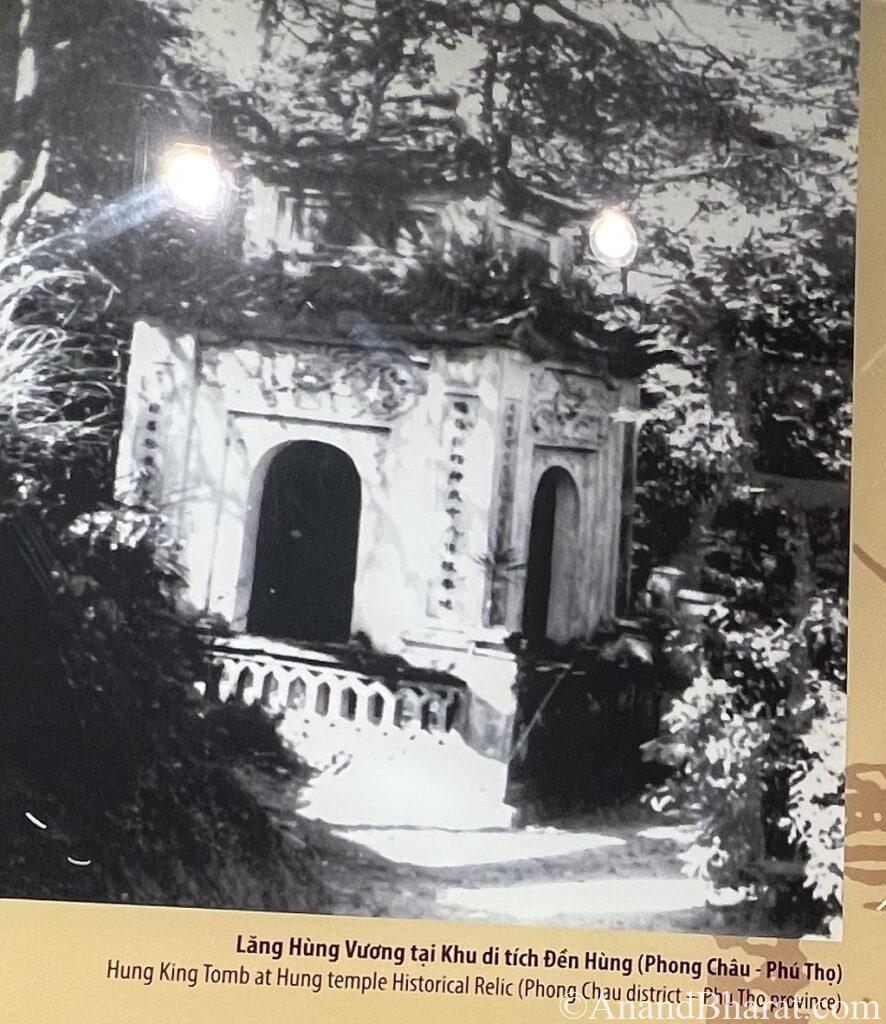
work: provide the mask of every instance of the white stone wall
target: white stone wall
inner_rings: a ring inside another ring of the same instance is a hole
[[[519,568],[493,574],[488,563],[491,551],[512,549],[514,563],[525,562],[534,493],[544,469],[559,465],[571,474],[579,491],[579,524],[571,567],[575,600],[569,620],[556,623],[557,639],[589,636],[601,619],[614,613],[621,493],[622,425],[611,418],[618,406],[636,404],[635,385],[608,385],[576,366],[542,365],[511,349],[425,350],[374,346],[218,340],[177,336],[159,326],[140,322],[135,330],[118,470],[118,492],[122,500],[152,499],[162,507],[180,547],[192,605],[224,619],[237,631],[245,628],[264,475],[276,451],[291,441],[312,440],[335,445],[351,456],[361,478],[362,500],[352,631],[365,631],[380,650],[423,652],[424,660],[472,674],[464,656],[476,640],[490,641],[521,627],[524,571]]]

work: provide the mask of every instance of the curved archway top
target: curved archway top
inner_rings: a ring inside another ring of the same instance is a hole
[[[538,487],[547,479],[552,479],[562,483],[566,486],[571,486],[578,495],[578,486],[572,471],[568,466],[558,461],[555,461],[548,465],[540,475]]]
[[[295,446],[309,445],[316,446],[316,450],[329,449],[339,452],[351,462],[362,481],[365,473],[365,467],[361,472],[359,451],[349,451],[347,444],[339,443],[340,437],[330,441],[326,436],[327,431],[320,427],[315,432],[294,438],[278,438],[263,446],[253,442],[254,467],[253,476],[261,485],[269,467],[284,451]],[[334,430],[338,425],[331,423],[330,428]],[[245,443],[250,447],[248,441],[241,439]]]

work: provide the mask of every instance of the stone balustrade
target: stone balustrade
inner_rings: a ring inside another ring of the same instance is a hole
[[[233,640],[218,640],[213,643],[210,661],[212,669],[205,690],[207,698],[225,701],[232,697],[248,704],[260,703],[273,713],[295,714],[309,723],[345,724],[376,729],[383,733],[399,730],[441,735],[458,730],[465,710],[466,691],[456,683],[388,679],[367,675],[343,666],[333,655],[274,644],[265,649],[252,637]]]

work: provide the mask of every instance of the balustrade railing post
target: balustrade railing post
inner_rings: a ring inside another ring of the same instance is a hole
[[[293,713],[308,722],[379,727],[383,733],[392,730],[415,735],[423,732],[437,736],[460,731],[469,698],[467,692],[459,687],[442,683],[404,682],[398,680],[396,685],[346,669],[332,661],[328,664],[256,651],[239,652],[219,643],[207,664],[205,695],[208,700],[226,701],[233,697],[247,704],[259,703],[273,712]]]

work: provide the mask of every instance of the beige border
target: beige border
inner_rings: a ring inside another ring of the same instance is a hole
[[[474,1022],[563,1020],[555,1003],[486,997],[393,996],[385,993],[362,997],[325,992],[315,997],[299,989],[145,987],[107,983],[102,975],[109,956],[135,961],[164,959],[235,966],[234,943],[237,932],[341,939],[352,934],[371,941],[436,943],[458,941],[479,947],[492,943],[550,948],[604,949],[615,955],[660,950],[672,957],[734,956],[755,966],[773,956],[789,963],[809,961],[842,965],[844,999],[878,999],[886,1017],[886,745],[883,740],[886,678],[886,474],[883,437],[886,432],[886,0],[865,0],[863,5],[862,125],[855,417],[855,462],[851,588],[849,778],[846,908],[843,942],[717,939],[704,936],[664,936],[410,922],[146,908],[131,908],[10,901],[0,904],[3,948],[0,957],[0,1021],[12,1024],[121,1024],[128,1021],[155,1024],[344,1020],[410,1023],[449,1013]]]

